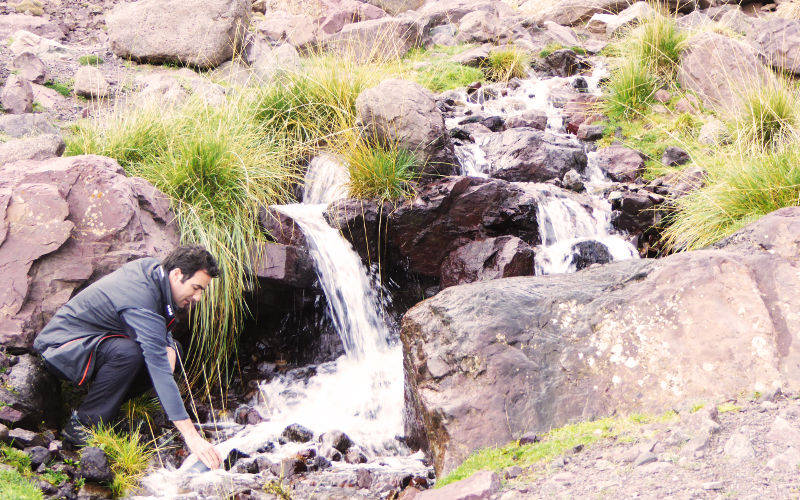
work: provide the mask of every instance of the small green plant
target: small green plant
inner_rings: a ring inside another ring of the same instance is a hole
[[[742,410],[742,407],[737,405],[733,402],[726,402],[718,405],[717,409],[719,413],[738,412]]]
[[[689,409],[690,413],[695,413],[705,407],[705,403],[699,402],[701,403],[696,403]]]
[[[266,483],[263,489],[267,492],[277,497],[282,500],[292,500],[293,498],[289,489],[279,480],[271,480]]]
[[[556,42],[551,42],[542,49],[539,53],[540,58],[545,58],[554,52],[563,49],[568,48],[574,52],[579,55],[584,55],[587,53],[585,49],[579,46],[572,46],[568,47]]]
[[[110,486],[115,497],[120,497],[129,492],[135,491],[141,478],[145,471],[154,452],[150,445],[144,442],[137,429],[130,433],[120,433],[109,427],[101,427],[92,429],[87,445],[101,448],[109,457],[114,478]]]
[[[22,451],[3,444],[0,448],[0,453],[2,453],[2,462],[8,465],[15,467],[18,472],[23,473],[30,470],[30,457]]]
[[[41,476],[44,480],[55,486],[59,486],[65,482],[69,479],[68,475],[62,471],[56,471],[51,469],[47,469]]]
[[[673,411],[659,416],[651,416],[636,414],[626,417],[611,417],[594,421],[568,425],[550,431],[543,435],[540,442],[523,445],[514,442],[502,447],[488,448],[476,451],[451,473],[435,483],[437,488],[468,477],[479,470],[486,469],[498,471],[516,465],[524,468],[541,461],[550,460],[580,445],[588,446],[602,439],[626,437],[630,435],[643,424],[672,421],[677,417]]]
[[[72,93],[72,83],[66,83],[54,80],[52,80],[45,83],[44,86],[53,90],[65,97],[69,97]]]
[[[519,78],[526,77],[531,64],[531,56],[527,51],[513,46],[495,49],[490,52],[484,67],[484,71],[488,79],[496,81],[506,82],[515,77]]]
[[[15,11],[19,13],[23,13],[28,12],[32,15],[37,16],[42,16],[44,13],[43,3],[39,0],[23,0],[11,4]]]
[[[768,84],[755,86],[747,91],[743,97],[740,109],[734,121],[734,128],[740,142],[756,148],[764,148],[779,147],[796,138],[800,124],[800,108],[798,104],[798,94],[796,90],[784,82],[777,80]]]
[[[686,48],[687,38],[686,33],[678,27],[673,17],[655,13],[645,19],[628,34],[623,43],[623,53],[632,60],[637,61],[640,65],[656,75],[668,78],[673,77],[676,73],[682,51]]]
[[[80,56],[78,60],[80,65],[85,66],[98,66],[104,63],[103,59],[96,55],[90,54],[92,55],[86,55]]]
[[[639,116],[645,112],[647,108],[653,101],[653,97],[659,86],[659,80],[649,72],[647,68],[634,59],[623,63],[614,71],[606,85],[606,94],[602,107],[604,112],[612,119],[629,118]]]
[[[419,167],[417,159],[413,153],[393,145],[388,146],[356,138],[350,145],[345,154],[345,158],[350,174],[349,193],[353,196],[359,198],[377,199],[381,201],[395,201],[402,198],[407,198],[413,195],[413,185],[418,176],[417,172]]]
[[[486,77],[483,71],[477,68],[451,62],[442,62],[428,65],[413,72],[413,77],[416,82],[434,92],[441,92],[456,88],[464,87],[472,83],[484,81]]]
[[[40,489],[30,480],[24,477],[20,472],[13,470],[0,470],[0,498],[4,499],[25,500],[43,500],[43,495]]]

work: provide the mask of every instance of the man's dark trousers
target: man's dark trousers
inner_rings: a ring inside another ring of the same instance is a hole
[[[146,368],[141,348],[137,342],[125,337],[115,337],[103,340],[97,347],[94,374],[86,396],[77,410],[78,417],[83,424],[88,426],[111,423],[117,415],[120,407],[125,401],[142,393],[153,386]]]

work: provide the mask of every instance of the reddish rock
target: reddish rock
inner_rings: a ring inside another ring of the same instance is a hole
[[[596,162],[600,169],[611,179],[618,182],[633,182],[644,172],[645,162],[641,154],[637,151],[627,147],[619,145],[613,145],[608,147],[598,150],[596,154]]]
[[[355,0],[344,0],[335,4],[318,23],[320,31],[325,34],[331,34],[339,32],[347,24],[375,19],[379,19],[387,16],[386,12],[377,6]]]
[[[467,244],[450,253],[442,263],[440,280],[442,288],[460,284],[506,277],[517,276],[533,275],[533,263],[534,253],[532,248],[522,240],[513,236],[502,236],[473,242]]]
[[[473,474],[468,478],[452,483],[439,489],[424,491],[413,497],[417,500],[487,500],[493,497],[491,496],[499,491],[501,486],[500,479],[495,471],[482,470]]]
[[[587,163],[587,157],[583,147],[569,140],[536,130],[524,128],[512,128],[503,132],[489,135],[484,141],[482,146],[491,167],[488,173],[490,177],[519,182],[545,182],[552,179],[561,178],[568,170],[584,171]]]
[[[583,94],[579,94],[572,97],[564,106],[564,123],[566,128],[569,133],[576,134],[581,124],[586,123],[590,124],[601,119],[602,115],[597,112],[600,102],[600,98],[596,96]]]
[[[5,306],[0,312],[0,342],[6,346],[28,348],[37,331],[48,321],[52,314],[72,296],[74,290],[136,258],[164,255],[178,244],[178,232],[165,196],[143,180],[125,177],[123,169],[112,159],[97,156],[79,156],[39,161],[25,161],[3,166],[0,182],[0,248],[0,302]]]

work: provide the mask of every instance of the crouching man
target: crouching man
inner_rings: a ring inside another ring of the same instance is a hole
[[[87,287],[62,306],[35,339],[33,348],[42,355],[48,369],[56,375],[81,387],[88,387],[88,393],[63,430],[61,439],[73,445],[84,445],[88,435],[86,428],[102,423],[112,423],[124,401],[152,385],[167,415],[182,435],[188,448],[208,467],[214,469],[219,467],[221,459],[211,444],[198,434],[187,413],[173,376],[178,350],[170,332],[175,320],[175,308],[186,308],[200,301],[204,291],[219,272],[215,259],[205,248],[198,246],[181,246],[160,262],[153,258],[144,258],[130,262]]]

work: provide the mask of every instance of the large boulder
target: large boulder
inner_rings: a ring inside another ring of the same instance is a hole
[[[527,243],[514,236],[504,236],[471,242],[451,252],[442,263],[440,281],[442,288],[460,284],[506,277],[533,275],[534,271],[534,251]]]
[[[306,15],[289,13],[282,11],[273,11],[263,18],[256,27],[257,32],[264,36],[269,41],[273,43],[287,42],[296,48],[304,51],[313,49],[318,45],[320,36],[318,23]]]
[[[767,64],[779,71],[785,71],[796,75],[800,74],[800,59],[797,54],[800,49],[800,20],[790,19],[769,18],[771,19],[761,25],[755,39]]]
[[[377,6],[355,0],[347,0],[339,2],[333,6],[319,22],[319,29],[321,33],[328,35],[338,32],[346,25],[352,23],[382,18],[387,16],[386,12]]]
[[[357,61],[387,61],[404,55],[411,49],[421,45],[422,39],[418,24],[408,18],[383,17],[385,18],[368,20],[345,25],[340,31],[324,38],[323,43],[326,50],[345,57],[351,58]]]
[[[473,177],[449,177],[428,185],[412,200],[400,206],[390,215],[387,230],[390,243],[402,258],[407,260],[410,270],[422,275],[438,277],[443,260],[454,250],[470,242],[513,233],[528,244],[539,244],[539,234],[536,214],[538,202],[537,193],[529,191],[526,185],[506,182],[498,179],[485,179]]]
[[[7,425],[22,426],[29,428],[35,428],[44,420],[52,424],[57,424],[61,415],[59,384],[51,374],[45,368],[40,358],[29,354],[17,356],[17,362],[1,375],[2,385],[0,389],[0,406],[7,406],[16,411],[13,420],[6,419],[0,416],[0,421]]]
[[[503,132],[492,134],[485,138],[482,147],[491,166],[486,173],[492,177],[510,181],[529,182],[541,182],[562,177],[569,170],[584,171],[587,163],[587,157],[582,146],[575,141],[530,128],[520,127],[509,129]]]
[[[659,260],[631,260],[593,267],[574,274],[510,278],[450,287],[406,312],[401,330],[409,402],[417,420],[408,419],[409,432],[418,432],[427,442],[438,475],[448,473],[475,449],[503,444],[530,432],[543,432],[576,419],[585,420],[620,412],[657,412],[699,399],[712,401],[740,393],[764,392],[779,387],[794,392],[800,389],[800,304],[800,282],[791,278],[800,264],[800,206],[774,211],[711,249],[675,254]]]
[[[595,157],[595,161],[597,165],[604,174],[613,181],[622,182],[633,182],[643,174],[645,167],[645,160],[642,154],[635,150],[621,145],[614,145],[597,150]]]
[[[203,68],[212,68],[231,58],[240,45],[249,23],[250,0],[141,0],[134,3],[120,3],[108,14],[106,19],[112,51],[118,56],[148,63],[177,63]]]
[[[0,115],[0,133],[16,138],[46,134],[58,134],[58,129],[50,123],[44,114],[36,113],[25,113],[16,115]]]
[[[431,92],[414,82],[398,79],[388,79],[374,87],[364,90],[356,99],[357,123],[371,139],[396,143],[398,147],[408,150],[416,154],[423,173],[445,175],[455,172],[457,163],[452,142],[444,122],[443,113],[437,108],[435,99]]]
[[[34,336],[60,306],[70,298],[75,290],[119,267],[126,262],[140,257],[164,255],[179,243],[178,231],[166,197],[143,179],[125,177],[123,169],[112,159],[96,156],[78,156],[40,161],[24,161],[3,166],[0,180],[0,267],[3,271],[0,280],[0,344],[15,348],[29,348]]]
[[[43,135],[19,139],[13,139],[0,144],[0,171],[2,171],[3,165],[23,160],[41,160],[61,155],[65,148],[65,143],[62,137],[57,134],[45,134]]]
[[[0,103],[7,113],[16,114],[30,113],[33,108],[33,91],[30,82],[19,77],[11,73],[0,91]]]
[[[744,91],[767,82],[772,75],[769,69],[762,63],[756,50],[745,42],[726,37],[712,32],[706,32],[692,38],[682,55],[678,73],[678,80],[682,88],[696,92],[705,103],[722,110],[729,111],[735,110]]]

